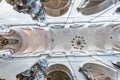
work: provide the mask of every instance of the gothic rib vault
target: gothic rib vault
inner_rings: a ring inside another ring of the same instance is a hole
[[[19,11],[13,11],[12,15],[16,16],[15,13],[23,16],[19,16],[10,18],[12,14],[6,15],[7,19],[3,17],[5,15],[0,16],[0,25],[1,23],[0,32],[0,80],[27,80],[29,75],[24,74],[24,72],[30,69],[38,69],[39,65],[35,63],[43,59],[47,60],[48,64],[45,75],[42,74],[41,80],[120,80],[120,26],[120,22],[115,22],[117,17],[117,20],[119,16],[114,12],[117,7],[119,7],[119,0],[47,0],[44,4],[45,9],[46,23],[37,21],[38,24],[32,24],[31,21],[34,22],[31,18],[27,19],[28,14],[19,13]],[[18,0],[15,3],[15,0],[7,0],[8,4],[3,0],[0,2],[0,7],[4,7],[3,3],[10,7],[11,13],[13,9],[14,10],[12,6],[16,4],[22,4],[22,1]],[[25,25],[19,26],[19,20],[21,17]],[[7,24],[10,20],[10,23],[13,19],[14,21],[13,25]],[[104,20],[113,20],[110,22],[106,22]],[[97,18],[99,22],[94,22]],[[27,15],[27,17],[24,18],[23,15]],[[109,9],[111,9],[111,13],[109,13]],[[107,14],[109,17],[105,18]],[[40,25],[45,24],[44,27]],[[98,19],[105,17],[104,19]],[[25,19],[28,22],[24,22]],[[35,76],[34,72],[33,75],[31,76]],[[34,10],[35,8],[30,9]],[[89,21],[92,20],[93,22]],[[37,4],[37,2],[34,3]],[[4,9],[3,12],[4,13]],[[111,18],[112,15],[112,19]]]

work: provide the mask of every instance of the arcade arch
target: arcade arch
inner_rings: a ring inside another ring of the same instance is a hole
[[[62,64],[55,64],[53,65],[49,67],[48,66],[47,72],[47,76],[48,74],[47,80],[73,80],[71,72],[69,68]]]

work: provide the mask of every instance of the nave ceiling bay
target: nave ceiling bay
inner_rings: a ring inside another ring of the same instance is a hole
[[[60,54],[63,53],[72,53],[82,51],[86,51],[86,50],[90,51],[109,50],[114,50],[119,51],[120,49],[120,45],[119,36],[120,24],[106,25],[100,24],[102,25],[91,25],[85,26],[85,25],[81,27],[81,26],[74,27],[76,25],[72,25],[73,27],[70,26],[68,27],[70,28],[65,28],[65,26],[57,27],[53,26],[52,25],[50,29],[41,28],[37,27],[23,27],[25,28],[20,27],[18,28],[14,27],[6,29],[2,31],[1,30],[0,43],[0,49],[4,51],[5,50],[10,50],[12,54],[20,55],[29,54],[38,54],[45,53],[46,51],[53,54],[56,53]]]
[[[44,53],[42,52],[46,51],[47,44],[48,40],[47,42],[47,36],[44,30],[43,29],[35,28],[33,29],[35,30],[31,30],[30,28],[12,28],[14,29],[9,29],[9,31],[5,30],[0,33],[0,50],[4,50],[3,51],[5,50],[9,52],[10,50],[11,54],[21,54],[19,53],[23,54],[35,52],[37,52]],[[35,37],[37,38],[34,38]]]

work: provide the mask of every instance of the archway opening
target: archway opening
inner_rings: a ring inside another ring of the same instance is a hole
[[[114,73],[115,72],[105,66],[99,64],[93,63],[87,63],[83,65],[82,68],[79,69],[79,71],[83,73],[86,77],[88,79],[102,80],[113,80],[115,78]]]
[[[47,68],[47,80],[73,80],[71,72],[69,68],[64,65],[60,64],[55,64]]]
[[[47,79],[48,80],[72,80],[70,78],[65,72],[61,71],[54,71],[50,73],[49,72]]]

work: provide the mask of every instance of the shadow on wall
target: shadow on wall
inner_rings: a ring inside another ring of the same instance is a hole
[[[5,79],[4,79],[0,78],[0,80],[7,80]]]
[[[114,66],[115,68],[120,69],[120,61],[116,62],[115,64],[115,62],[111,62]]]

